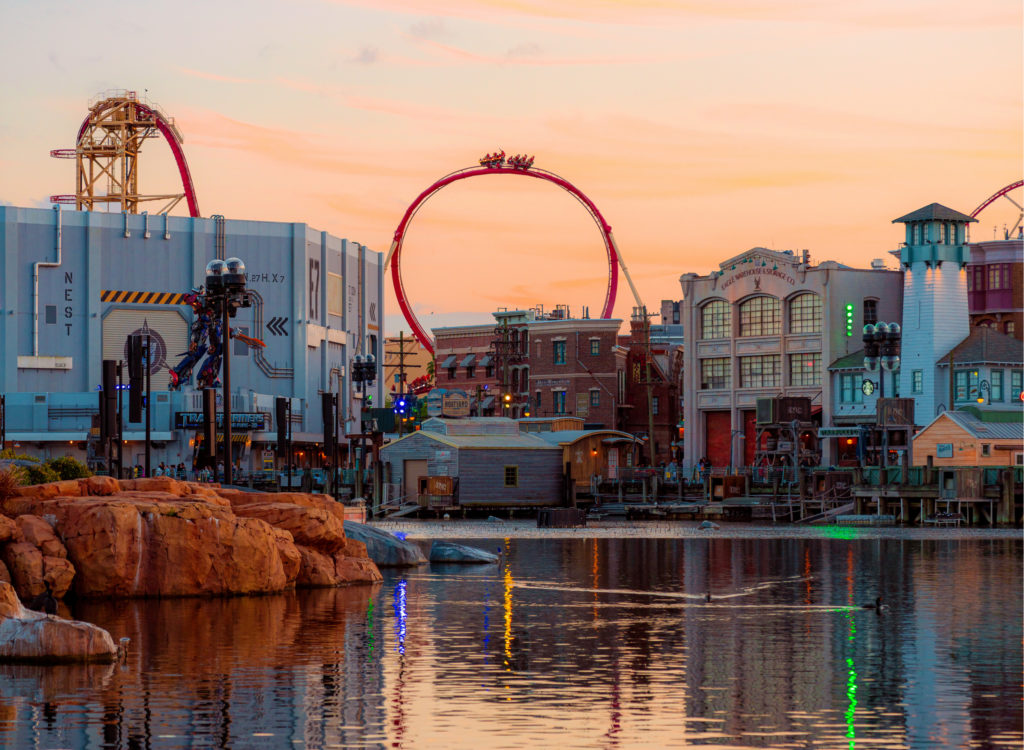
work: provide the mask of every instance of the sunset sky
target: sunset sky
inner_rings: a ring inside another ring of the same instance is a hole
[[[646,305],[680,297],[679,274],[713,270],[718,262],[754,246],[811,251],[812,258],[866,266],[903,239],[892,219],[934,201],[968,213],[992,193],[1022,177],[1022,6],[1019,0],[882,0],[628,0],[322,0],[148,3],[5,0],[0,8],[5,40],[0,55],[0,203],[46,207],[48,194],[74,192],[74,162],[49,159],[48,149],[72,146],[89,99],[109,88],[144,91],[178,122],[203,216],[304,222],[385,253],[405,208],[432,182],[492,151],[525,152],[584,191],[606,216]],[[567,193],[541,181],[486,176],[456,183],[425,203],[407,235],[402,264],[407,291],[425,326],[486,321],[496,308],[567,305],[599,313],[608,269],[600,234],[587,213]],[[155,192],[179,191],[167,147],[152,142],[143,153],[143,188]],[[1013,204],[1001,199],[972,231],[972,239],[989,238],[1017,216]],[[389,286],[388,333],[404,326]],[[634,303],[623,284],[614,313],[627,318]]]

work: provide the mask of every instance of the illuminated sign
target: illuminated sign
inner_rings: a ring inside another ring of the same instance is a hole
[[[232,413],[231,418],[232,429],[247,430],[266,430],[267,415],[260,413],[243,413]],[[175,429],[191,429],[198,430],[203,428],[203,412],[175,412]],[[219,412],[216,416],[216,424],[218,429],[223,428],[223,413]]]
[[[854,305],[848,302],[845,306],[846,336],[851,337],[854,335]]]

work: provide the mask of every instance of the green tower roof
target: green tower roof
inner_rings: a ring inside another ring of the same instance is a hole
[[[894,219],[892,223],[906,223],[914,221],[927,221],[931,220],[944,221],[973,222],[978,222],[975,218],[964,214],[937,203],[933,203],[897,219]]]

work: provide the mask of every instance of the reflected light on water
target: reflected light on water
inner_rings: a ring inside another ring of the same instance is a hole
[[[862,539],[488,539],[488,550],[501,545],[501,565],[436,565],[382,570],[384,581],[374,586],[295,591],[273,596],[72,603],[72,614],[131,640],[132,650],[125,664],[52,667],[0,664],[0,747],[118,750],[198,747],[273,750],[277,748],[592,748],[633,747],[868,748],[1021,747],[1024,731],[1021,704],[1023,542],[1018,538],[980,539],[954,533],[950,540]],[[880,614],[856,606],[880,595],[892,608]],[[496,633],[489,632],[498,608],[502,611]]]

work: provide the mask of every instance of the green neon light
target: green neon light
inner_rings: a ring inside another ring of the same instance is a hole
[[[846,320],[846,334],[849,338],[853,336],[854,318],[854,305],[850,303],[845,304]]]
[[[852,656],[846,658],[846,662],[848,673],[847,689],[846,693],[849,704],[844,716],[847,726],[846,736],[849,740],[849,750],[855,750],[855,727],[854,718],[857,705],[856,690],[857,674]],[[856,630],[852,612],[847,615],[850,625],[850,633],[848,640],[854,643]]]

